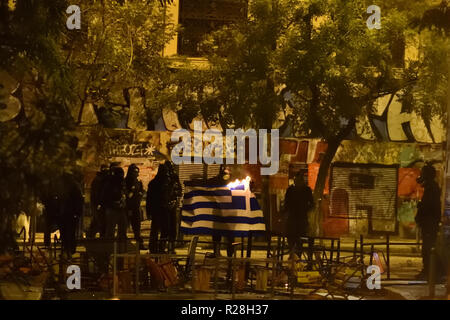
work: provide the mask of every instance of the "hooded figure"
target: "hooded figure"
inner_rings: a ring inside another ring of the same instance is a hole
[[[47,177],[42,181],[42,185],[39,191],[40,193],[39,197],[44,207],[43,210],[43,215],[45,223],[44,234],[44,245],[48,248],[51,244],[51,233],[52,233],[59,229],[60,222],[62,209],[61,208],[62,204],[60,191],[61,189],[58,178],[51,179]]]
[[[416,222],[421,229],[422,240],[423,242],[422,248],[423,268],[422,272],[417,277],[424,279],[429,273],[430,256],[431,250],[436,244],[437,236],[441,214],[441,199],[440,201],[441,194],[439,186],[435,180],[436,174],[435,168],[431,164],[427,164],[422,168],[421,175],[417,180],[424,188],[424,192],[421,200],[418,205],[418,210],[415,219]]]
[[[115,227],[118,226],[118,239],[122,240],[126,240],[127,219],[126,212],[126,202],[124,172],[122,168],[113,166],[110,170],[110,174],[106,177],[101,196],[102,208],[104,206],[106,223],[106,238],[111,239],[115,238]]]
[[[300,241],[300,237],[307,236],[308,230],[308,211],[314,207],[314,203],[312,191],[306,184],[302,174],[297,174],[294,181],[294,185],[289,187],[286,192],[285,199],[285,212],[287,215],[287,227],[286,229],[289,247],[291,251],[295,248],[299,249]]]
[[[225,165],[221,165],[219,172],[217,176],[208,180],[206,184],[209,185],[226,186],[230,181],[231,176],[229,170]],[[212,237],[213,242],[214,256],[221,256],[220,249],[220,244],[222,237],[220,234],[214,234]],[[228,236],[230,237],[226,237],[227,243],[227,256],[232,258],[233,252],[234,254],[232,245],[234,241],[234,237]]]
[[[43,193],[41,196],[42,203],[44,204],[44,214],[46,222],[46,226],[44,234],[44,245],[49,246],[51,241],[50,234],[58,229],[60,230],[62,246],[62,252],[70,258],[76,249],[76,237],[78,225],[83,212],[84,200],[81,187],[74,175],[66,174],[62,174],[62,176],[51,179],[46,179],[43,183]]]
[[[101,202],[101,193],[103,189],[106,179],[109,173],[108,165],[102,165],[99,172],[97,172],[96,176],[91,184],[90,201],[91,210],[92,214],[92,219],[87,236],[90,238],[95,238],[97,232],[99,232],[101,238],[105,238],[106,229],[105,212]]]
[[[60,227],[62,247],[62,251],[66,253],[69,258],[76,252],[76,245],[77,231],[81,217],[82,217],[84,204],[84,199],[82,189],[80,183],[75,175],[64,174],[62,178],[63,182],[63,187],[61,207],[61,218]]]
[[[146,204],[147,216],[152,220],[149,244],[150,253],[156,253],[164,251],[165,244],[164,240],[168,238],[168,225],[166,222],[167,215],[166,208],[167,210],[169,184],[168,173],[168,168],[163,164],[158,167],[158,171],[155,177],[149,183],[147,193]],[[161,234],[159,238],[163,241],[158,240],[159,234]]]
[[[147,215],[152,217],[152,223],[149,244],[150,252],[153,253],[165,251],[167,241],[169,241],[169,245],[168,249],[170,253],[174,253],[174,242],[176,237],[177,221],[177,211],[179,200],[181,196],[181,185],[178,177],[170,161],[165,161],[165,163],[159,166],[157,175],[149,184],[147,194]],[[158,234],[160,234],[159,241],[158,241]]]
[[[145,250],[145,248],[141,234],[141,221],[140,206],[144,191],[142,183],[138,178],[139,176],[139,168],[133,163],[128,169],[127,175],[125,179],[126,191],[126,205],[128,221],[130,222],[132,227],[136,242],[139,243],[140,249]]]

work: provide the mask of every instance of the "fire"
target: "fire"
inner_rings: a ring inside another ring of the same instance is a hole
[[[233,182],[230,183],[226,186],[229,187],[231,189],[237,188],[239,186],[244,185],[244,189],[247,190],[249,190],[250,183],[251,181],[251,179],[248,175],[245,179],[241,180],[237,179]]]

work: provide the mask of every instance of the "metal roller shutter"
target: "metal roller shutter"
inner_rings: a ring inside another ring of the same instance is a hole
[[[353,219],[369,219],[369,232],[396,232],[397,210],[398,165],[365,164],[333,163],[331,173],[330,189],[331,193],[330,202],[330,217]]]

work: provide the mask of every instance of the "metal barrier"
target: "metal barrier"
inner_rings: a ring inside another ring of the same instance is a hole
[[[236,255],[233,257],[228,257],[222,256],[208,259],[209,264],[203,266],[214,268],[213,283],[213,290],[214,298],[216,298],[218,293],[218,275],[220,267],[231,266],[231,272],[229,280],[231,279],[231,295],[234,300],[236,296],[236,268],[245,266],[245,272],[251,267],[257,268],[259,267],[263,268],[266,264],[266,269],[271,271],[270,291],[268,291],[272,299],[275,295],[276,277],[284,271],[294,271],[295,260],[291,259],[285,260],[280,260],[274,255],[270,258],[237,258]],[[113,260],[113,296],[117,297],[119,293],[118,290],[118,258],[135,258],[135,285],[134,296],[141,293],[139,288],[140,282],[140,259],[157,258],[155,259],[163,258],[168,260],[175,259],[186,259],[190,255],[166,254],[141,254],[138,248],[135,253],[118,253],[118,244],[114,241]],[[285,290],[282,294],[286,295],[289,294],[293,298],[294,294],[294,286],[298,286],[293,284],[292,275],[297,282],[297,276],[287,273],[287,285],[286,290],[290,288],[290,292],[288,294]],[[190,289],[192,293],[197,292],[193,284]],[[321,279],[329,282],[329,278],[324,278],[321,272]],[[248,279],[245,275],[244,278],[248,286]],[[250,287],[252,287],[253,279],[251,281]],[[123,297],[128,294],[122,294]]]
[[[25,258],[26,246],[26,231],[25,227],[22,227],[21,231],[19,232],[18,236],[19,238],[22,234],[23,232],[23,255]]]
[[[343,257],[343,253],[350,253],[353,258],[359,256],[360,260],[364,263],[365,257],[370,254],[370,264],[372,264],[373,257],[377,247],[382,246],[385,250],[381,252],[386,265],[387,279],[391,281],[391,265],[390,258],[392,246],[416,246],[423,243],[409,242],[391,242],[390,236],[387,234],[385,241],[369,242],[364,242],[364,238],[361,234],[358,247],[358,240],[354,240],[353,250],[342,248],[342,240],[338,238],[324,237],[302,237],[302,248],[303,250],[321,251],[326,253],[328,261],[338,263],[343,259],[349,257]],[[248,256],[244,259],[244,254],[245,244],[243,240],[240,244],[241,250],[241,258],[236,258],[236,250],[233,257],[223,257],[209,258],[209,261],[215,266],[214,277],[214,293],[216,296],[218,287],[217,270],[226,262],[232,265],[232,279],[234,279],[235,266],[244,263],[247,265],[246,272],[254,265],[261,263],[272,270],[272,275],[275,276],[275,271],[279,266],[283,266],[291,262],[283,260],[285,253],[284,245],[285,241],[284,237],[278,237],[274,245],[272,239],[267,243],[267,249],[268,255],[266,259],[255,259]],[[109,242],[113,247],[109,249],[113,256],[113,294],[117,295],[117,258],[126,257],[135,257],[136,261],[136,269],[135,280],[136,286],[135,290],[136,294],[140,294],[140,289],[139,285],[140,279],[140,263],[142,258],[159,258],[163,257],[171,259],[183,259],[188,257],[188,255],[155,254],[141,254],[137,244],[135,253],[118,253],[117,242],[112,239],[77,239],[79,245],[95,242],[99,243],[103,241]],[[56,252],[58,240],[55,235],[52,251],[50,247],[50,256],[53,253],[55,260],[57,256]],[[185,244],[190,242],[190,240],[175,240],[174,243],[180,243]],[[199,244],[205,244],[212,245],[213,241],[198,241]],[[234,281],[232,281],[232,295],[235,295]],[[253,245],[248,241],[247,250]],[[303,248],[304,243],[308,244],[307,248]],[[229,244],[226,242],[221,242],[220,245]],[[25,238],[24,240],[24,255],[25,253]],[[25,232],[23,227],[21,234]],[[364,247],[370,247],[369,251]],[[272,295],[274,289],[271,288]],[[272,287],[274,283],[272,280]]]
[[[265,263],[271,265],[271,268],[268,268],[272,271],[271,278],[270,295],[273,299],[275,295],[275,277],[281,266],[287,265],[292,268],[292,260],[279,261],[275,256],[270,259],[259,258],[259,259],[252,258],[222,257],[208,258],[209,262],[213,265],[214,269],[213,284],[213,290],[214,298],[216,298],[218,293],[218,271],[221,266],[231,264],[231,291],[232,299],[235,299],[236,295],[236,286],[235,279],[237,266],[242,266],[248,264],[263,267]],[[117,253],[117,242],[114,243],[113,262],[113,296],[118,297],[118,278],[117,276],[118,272],[117,259],[119,258],[134,257],[136,262],[135,267],[135,295],[140,294],[139,285],[140,273],[139,263],[138,261],[143,258],[153,258],[176,259],[186,259],[189,255],[157,254],[141,254],[137,251],[135,254],[129,253]],[[294,291],[291,289],[290,296],[294,296]],[[195,293],[195,289],[192,285],[191,292]],[[292,283],[290,288],[293,288]]]
[[[372,259],[375,252],[375,246],[384,246],[386,251],[386,256],[382,250],[384,262],[386,263],[387,273],[387,279],[390,280],[391,278],[391,269],[390,262],[391,246],[420,246],[423,244],[420,242],[413,243],[409,242],[390,242],[390,236],[386,234],[386,240],[383,242],[374,242],[364,243],[364,239],[362,235],[360,237],[360,252],[362,259],[364,259],[364,255],[369,254],[370,256],[370,264],[372,264]],[[365,252],[364,249],[365,246],[370,246],[371,248],[369,253]]]
[[[301,250],[304,250],[303,244],[307,244],[305,251],[323,251],[324,253],[328,253],[328,261],[334,261],[339,262],[341,258],[341,253],[347,252],[352,253],[354,257],[356,254],[356,239],[354,250],[349,250],[341,249],[341,239],[337,238],[327,237],[301,237]],[[276,248],[272,250],[272,245],[270,241],[267,248],[268,252],[273,251],[278,260],[283,260],[284,255],[286,254],[284,245],[286,236],[280,237],[279,235],[277,242]],[[323,244],[324,241],[329,241],[329,246]],[[316,244],[316,241],[319,241],[319,244]],[[290,253],[288,249],[287,253]],[[268,253],[268,257],[270,256]]]

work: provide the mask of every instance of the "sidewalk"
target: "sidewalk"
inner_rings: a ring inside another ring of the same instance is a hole
[[[429,288],[428,284],[408,284],[404,285],[398,285],[386,286],[385,289],[393,293],[397,294],[401,296],[406,300],[424,300],[429,299]],[[439,285],[435,285],[435,300],[449,300],[447,296],[447,290],[446,285],[442,284],[437,284]]]
[[[413,280],[420,271],[422,267],[422,261],[420,251],[417,247],[415,240],[407,239],[401,239],[393,236],[390,240],[394,243],[402,242],[403,243],[410,243],[410,245],[398,246],[390,246],[390,279],[409,279]],[[387,278],[387,265],[383,258],[387,258],[385,240],[379,237],[365,238],[363,243],[381,243],[373,249],[379,254],[384,271],[382,275],[383,280]],[[354,251],[354,241],[358,240],[356,249],[356,253],[359,257],[360,252],[359,239],[346,237],[341,239],[341,257],[352,256]],[[197,246],[197,259],[203,259],[206,253],[213,251],[210,236],[199,236],[199,243]],[[252,258],[263,259],[267,258],[267,242],[254,241],[251,256]],[[185,244],[176,249],[176,254],[187,254],[188,243],[193,236],[184,236]],[[366,265],[370,265],[370,246],[365,246],[364,249],[365,254],[364,259]],[[143,223],[143,235],[144,239],[148,239],[149,223],[147,221]],[[39,233],[36,236],[36,244],[43,244],[43,234]],[[278,239],[274,236],[271,242],[272,250],[276,250]],[[236,246],[236,256],[241,257],[242,245]],[[244,258],[247,254],[247,238],[244,238]],[[330,240],[324,241],[324,246],[329,248],[331,243]],[[128,237],[134,244],[133,233],[128,233]],[[222,245],[222,255],[226,256],[226,250],[225,245]],[[85,251],[85,248],[81,246],[77,249],[81,252]],[[235,242],[241,242],[242,238],[236,238]],[[288,259],[288,255],[284,254],[284,260]],[[285,253],[287,253],[287,244],[285,244]],[[19,247],[21,247],[21,242],[19,238]],[[140,251],[144,254],[147,251]],[[144,244],[148,247],[148,242]],[[335,242],[335,247],[337,250],[337,245]],[[336,257],[336,251],[333,256]],[[202,241],[207,242],[209,243],[202,243]]]
[[[411,281],[421,269],[422,265],[420,252],[413,252],[417,248],[415,240],[406,240],[392,237],[391,242],[400,242],[412,244],[403,246],[400,250],[393,250],[393,245],[390,251],[390,282],[387,278],[386,267],[383,258],[382,263],[385,270],[382,274],[382,290],[377,290],[370,292],[363,298],[369,300],[378,300],[382,299],[395,300],[399,299],[416,300],[428,296],[428,285]],[[222,299],[227,300],[232,299],[232,294],[219,293],[215,296],[211,293],[187,293],[179,294],[160,292],[160,293],[124,296],[120,299],[156,299],[168,300],[172,299],[181,300],[197,300]],[[234,298],[244,300],[248,299],[259,300],[287,300],[292,299],[288,293],[284,294],[256,293],[236,293]],[[70,292],[67,299],[110,299],[111,297],[102,293],[88,292]],[[267,243],[261,242],[254,242],[251,257],[257,259],[265,259],[267,255]],[[341,238],[341,248],[347,252],[341,252],[341,257],[353,255],[355,238]],[[205,258],[205,254],[212,251],[212,243],[199,243],[197,247],[196,260],[201,261]],[[364,239],[364,243],[380,243],[378,252],[382,258],[381,251],[385,251],[385,239],[377,238]],[[175,250],[178,255],[186,255],[188,250],[188,243],[192,236],[185,236],[186,243]],[[436,297],[446,300],[446,289],[444,285],[436,285]],[[310,299],[307,293],[296,290],[295,299]],[[365,264],[370,265],[369,258],[370,246],[366,246],[365,251]],[[128,236],[131,241],[129,250],[133,251],[134,243],[133,234],[129,232]],[[43,241],[43,234],[37,234],[36,242],[41,245]],[[272,237],[272,249],[275,249],[278,242],[278,238]],[[201,236],[200,241],[211,242],[211,236]],[[237,257],[241,257],[241,247],[240,244],[237,248]],[[247,239],[244,239],[244,258],[247,254],[246,249]],[[360,255],[359,238],[355,254]],[[77,252],[85,251],[84,246],[79,246]],[[222,255],[226,256],[225,244],[222,248]],[[330,242],[326,240],[325,246],[329,248]],[[144,230],[144,237],[148,235],[148,230]],[[242,238],[235,238],[236,242],[241,242]],[[314,299],[321,299],[320,295],[316,295]],[[289,259],[287,253],[283,260]],[[149,253],[143,250],[141,254]],[[362,297],[352,297],[359,300]],[[403,280],[409,279],[409,281],[398,281]],[[21,244],[19,239],[19,248]]]

